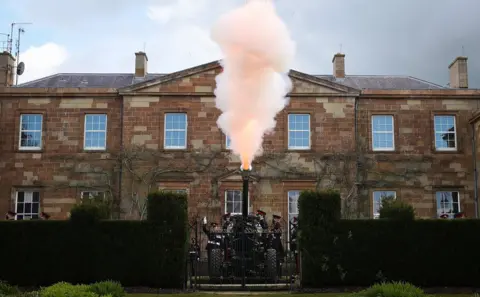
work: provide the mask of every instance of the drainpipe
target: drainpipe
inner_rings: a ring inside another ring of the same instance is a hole
[[[123,155],[124,151],[124,97],[125,96],[121,95],[121,100],[120,121],[120,145],[121,143],[120,152],[121,156]],[[119,203],[118,208],[119,213],[118,214],[118,218],[120,218],[121,205],[122,197],[122,191],[123,169],[123,157],[121,157],[120,160],[118,176],[118,200],[117,202]]]
[[[478,174],[477,170],[476,149],[476,135],[475,122],[471,124],[472,128],[472,155],[474,170],[474,196],[475,214],[475,218],[478,218]]]
[[[358,129],[358,122],[357,124],[358,118],[358,106],[359,96],[355,96],[354,109],[354,131],[355,137],[354,135],[355,143],[355,148],[354,148],[356,153],[355,172],[356,175],[355,180],[355,184],[357,195],[357,199],[356,203],[358,208],[358,202],[359,183],[359,163],[358,156],[359,150]]]

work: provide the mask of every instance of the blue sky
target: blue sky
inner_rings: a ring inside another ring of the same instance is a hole
[[[209,37],[211,24],[223,13],[234,7],[243,4],[244,0],[3,0],[0,12],[0,33],[10,33],[10,22],[33,22],[25,28],[26,32],[22,37],[20,60],[25,61],[26,69],[19,82],[23,82],[60,72],[134,72],[134,53],[143,49],[145,43],[149,62],[149,72],[171,72],[221,58],[219,50]],[[448,65],[457,56],[464,54],[468,56],[470,87],[480,88],[480,40],[478,31],[480,20],[477,15],[480,10],[480,0],[336,0],[274,0],[280,15],[291,31],[298,48],[295,65],[296,70],[314,74],[332,74],[331,58],[341,47],[346,56],[346,74],[374,74],[409,75],[443,85],[448,82]]]

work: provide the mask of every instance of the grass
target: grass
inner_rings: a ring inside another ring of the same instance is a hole
[[[224,296],[247,297],[245,296],[266,297],[335,297],[344,296],[349,293],[321,293],[303,294],[275,293],[261,293],[253,292],[249,293],[237,292],[220,292],[216,293],[206,292],[204,293],[176,294],[128,294],[128,297],[152,297],[156,296],[165,297],[209,297],[213,296],[217,297]],[[473,297],[473,294],[439,294],[433,296],[444,297]]]

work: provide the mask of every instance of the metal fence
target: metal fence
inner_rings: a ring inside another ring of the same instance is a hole
[[[266,226],[264,221],[259,220],[258,216],[250,215],[246,217],[240,215],[232,216],[229,220],[222,222],[222,226],[214,226],[205,224],[200,220],[195,219],[190,222],[191,243],[187,263],[187,279],[186,283],[187,289],[227,290],[242,289],[290,290],[295,287],[299,276],[299,256],[297,252],[295,243],[296,227],[295,223],[282,220],[278,220]]]

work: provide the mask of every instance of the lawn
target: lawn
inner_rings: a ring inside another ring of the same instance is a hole
[[[249,297],[253,296],[258,297],[333,297],[344,296],[349,293],[321,293],[303,294],[299,294],[291,293],[293,294],[285,293],[269,293],[253,292],[249,293],[239,292],[218,292],[214,293],[208,292],[203,293],[177,294],[129,294],[128,297],[153,297],[157,296],[162,297],[213,297],[211,296],[220,297],[223,295],[239,297]],[[439,294],[434,296],[443,297],[472,297],[474,294]]]

